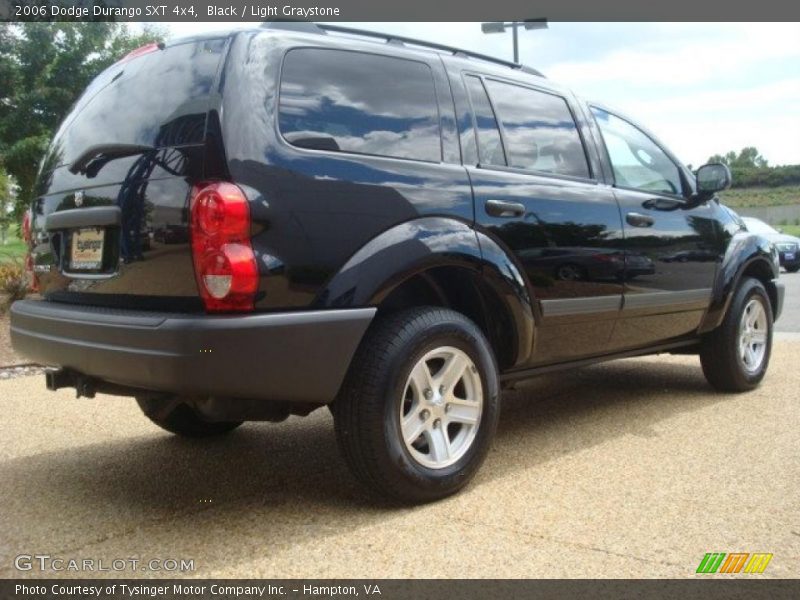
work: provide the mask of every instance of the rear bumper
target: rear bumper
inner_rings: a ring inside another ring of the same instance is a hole
[[[343,380],[353,355],[376,311],[372,308],[229,316],[190,315],[113,310],[74,306],[44,301],[18,301],[11,307],[11,341],[16,351],[41,364],[59,366],[105,382],[145,390],[175,393],[250,398],[290,402],[327,403],[333,400]]]

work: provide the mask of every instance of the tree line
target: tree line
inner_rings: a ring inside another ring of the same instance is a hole
[[[730,168],[733,180],[732,187],[737,188],[760,187],[776,187],[786,185],[800,185],[800,165],[792,165],[770,166],[766,160],[755,147],[745,147],[738,154],[732,150],[724,155],[717,154],[710,157],[707,162],[712,163],[721,163],[726,165]]]

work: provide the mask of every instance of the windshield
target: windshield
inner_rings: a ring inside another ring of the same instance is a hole
[[[748,231],[759,234],[778,234],[779,232],[771,227],[769,225],[758,219],[746,217],[742,219],[744,221]]]

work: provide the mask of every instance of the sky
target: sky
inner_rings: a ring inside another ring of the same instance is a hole
[[[552,23],[548,29],[520,32],[520,61],[543,72],[548,78],[570,87],[577,95],[612,106],[650,129],[683,161],[696,167],[715,154],[755,145],[771,165],[800,164],[800,23]],[[437,42],[512,60],[512,34],[482,34],[479,23],[340,23],[350,26]],[[230,28],[227,23],[163,23],[175,38],[196,32]],[[252,23],[231,26],[253,27]]]

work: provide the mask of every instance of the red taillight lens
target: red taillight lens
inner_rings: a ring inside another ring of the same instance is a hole
[[[22,232],[23,240],[27,243],[25,244],[29,244],[32,238],[31,229],[31,215],[30,210],[26,210],[23,215],[22,226]]]
[[[159,43],[154,42],[142,46],[138,48],[133,50],[124,56],[119,62],[123,62],[137,57],[146,54],[157,51],[163,47],[163,45]]]
[[[242,190],[233,184],[224,181],[197,185],[194,189],[191,204],[191,218],[192,248],[197,285],[206,309],[211,312],[246,311],[253,310],[255,297],[258,287],[258,270],[250,239],[250,218],[248,201]]]

